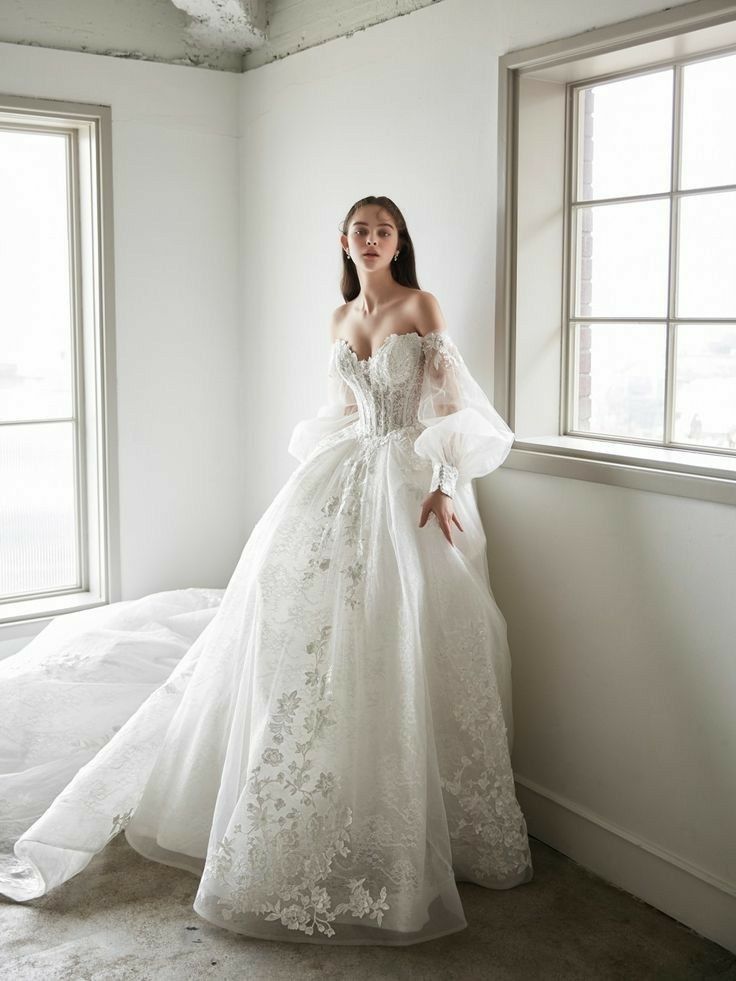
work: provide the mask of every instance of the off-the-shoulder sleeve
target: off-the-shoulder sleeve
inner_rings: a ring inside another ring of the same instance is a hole
[[[335,345],[330,351],[327,375],[327,384],[326,401],[318,410],[316,416],[299,421],[294,428],[288,446],[288,452],[302,463],[325,437],[335,434],[355,422],[358,417],[358,410],[353,391],[336,370]]]
[[[433,463],[433,472],[429,491],[438,489],[453,497],[457,485],[493,471],[503,463],[512,446],[515,435],[492,405],[482,389],[470,373],[455,343],[446,331],[429,333],[422,338],[425,360],[418,414],[419,422],[425,427],[415,440],[414,447],[417,454]]]

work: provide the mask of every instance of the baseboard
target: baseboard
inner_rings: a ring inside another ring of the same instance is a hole
[[[646,840],[642,839],[596,814],[516,773],[517,798],[526,818],[529,834],[549,845],[607,881],[623,889],[730,951],[736,953],[736,886]]]

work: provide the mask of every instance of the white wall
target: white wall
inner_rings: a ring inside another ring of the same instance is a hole
[[[226,585],[242,548],[245,529],[239,473],[239,387],[238,234],[239,212],[237,119],[238,77],[227,73],[0,43],[0,93],[112,105],[118,456],[122,600],[168,588]]]
[[[736,853],[732,841],[736,809],[734,607],[733,602],[736,508],[505,469],[479,483],[479,499],[489,538],[489,563],[496,597],[508,621],[513,660],[516,731],[514,766],[531,832],[721,943],[736,949]],[[564,0],[549,4],[446,0],[439,4],[261,68],[242,77],[242,298],[245,343],[254,360],[246,366],[243,395],[246,417],[268,422],[245,430],[242,457],[254,479],[247,484],[248,519],[255,521],[294,464],[285,451],[293,420],[314,411],[323,393],[330,310],[340,302],[337,224],[355,198],[387,193],[403,208],[417,249],[420,285],[435,293],[475,375],[490,394],[492,381],[496,192],[497,56],[507,51],[662,8],[662,3]],[[292,402],[275,395],[289,388]]]

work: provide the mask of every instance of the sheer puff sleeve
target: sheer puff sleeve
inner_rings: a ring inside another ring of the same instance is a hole
[[[422,338],[425,360],[417,419],[424,427],[414,442],[415,453],[433,463],[430,492],[438,488],[452,498],[458,483],[464,483],[493,471],[503,463],[513,444],[514,434],[492,405],[482,389],[469,372],[454,341],[444,332],[429,332]]]
[[[332,436],[356,421],[358,417],[358,410],[353,391],[337,371],[335,363],[335,345],[331,347],[328,367],[326,401],[318,410],[316,416],[299,421],[293,430],[288,447],[288,452],[302,463],[325,437]]]

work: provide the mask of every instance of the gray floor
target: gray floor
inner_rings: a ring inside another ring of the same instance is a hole
[[[0,900],[0,978],[16,981],[149,981],[187,981],[201,978],[270,981],[278,979],[372,979],[438,979],[442,981],[558,979],[570,981],[714,979],[736,981],[736,957],[645,904],[596,878],[556,851],[531,839],[535,876],[532,882],[503,893],[461,883],[459,887],[469,927],[449,937],[404,948],[341,947],[253,940],[209,925],[190,909],[197,885],[197,877],[141,858],[120,834],[82,873],[42,899],[23,905]]]

